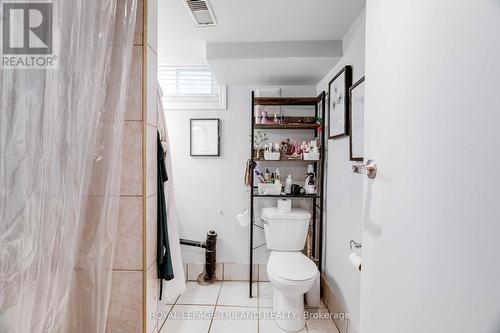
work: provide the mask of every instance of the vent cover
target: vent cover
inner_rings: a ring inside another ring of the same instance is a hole
[[[216,21],[215,16],[208,0],[184,0],[184,2],[192,19],[197,27],[216,26]]]

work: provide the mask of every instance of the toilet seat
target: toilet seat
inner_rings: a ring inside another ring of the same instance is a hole
[[[292,284],[306,282],[316,278],[318,271],[317,267],[313,261],[300,252],[287,252],[273,251],[270,256],[267,267],[269,273],[273,275],[277,279]]]

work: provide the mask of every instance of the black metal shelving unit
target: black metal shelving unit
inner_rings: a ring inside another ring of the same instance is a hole
[[[309,123],[276,124],[255,124],[255,105],[305,106],[309,106],[314,107],[315,113],[315,118],[321,118],[323,123],[325,119],[325,91],[316,97],[256,97],[252,90],[251,117],[251,144],[250,148],[251,156],[251,171],[250,182],[253,187],[254,181],[254,162],[291,163],[295,162],[300,163],[312,163],[317,177],[318,190],[316,195],[263,195],[257,193],[254,186],[250,192],[250,258],[249,287],[249,298],[253,297],[253,252],[255,248],[253,243],[254,237],[254,226],[260,227],[254,223],[254,200],[257,198],[276,198],[278,197],[300,199],[309,199],[313,201],[312,208],[312,258],[316,263],[321,274],[322,238],[324,194],[324,162],[325,138],[324,123],[322,131],[318,131],[318,125]],[[255,159],[254,154],[254,134],[256,129],[267,130],[279,129],[282,130],[310,130],[314,131],[314,136],[320,138],[321,156],[318,161],[309,161],[288,159],[284,159],[276,161],[267,161],[263,159]]]

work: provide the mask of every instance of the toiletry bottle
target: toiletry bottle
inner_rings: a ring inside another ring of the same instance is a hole
[[[283,190],[283,183],[282,185],[281,180],[280,171],[278,167],[276,170],[274,184],[279,185],[280,187],[280,192],[284,191]]]
[[[314,168],[313,165],[308,165],[308,168],[305,180],[305,184],[304,189],[305,187],[306,194],[316,194],[316,189]]]
[[[265,182],[269,182],[269,181],[271,177],[271,175],[268,169],[266,168],[265,172],[264,173],[264,179],[267,181]]]
[[[308,176],[310,174],[312,174],[313,178],[314,176],[315,178],[314,167],[311,163],[310,165],[309,163],[307,172]]]
[[[265,180],[262,174],[257,170],[255,170],[255,174],[257,178],[257,182],[261,183],[265,183]]]
[[[293,182],[291,175],[289,173],[287,180],[286,178],[285,187],[285,193],[287,194],[291,194],[291,189]]]

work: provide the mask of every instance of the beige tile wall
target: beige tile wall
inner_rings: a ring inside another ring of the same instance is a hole
[[[142,331],[142,271],[122,271],[114,270],[112,276],[111,300],[106,331],[114,333],[131,332],[137,333]]]
[[[117,241],[115,247],[114,264],[114,268],[118,270],[131,270],[138,271],[142,270],[142,199],[141,197],[120,197],[119,220],[117,234]]]
[[[157,238],[157,195],[155,194],[146,200],[147,208],[146,212],[147,228],[147,235],[148,241],[146,245],[147,256],[146,259],[148,270],[152,264],[156,264],[157,248],[156,240]]]
[[[156,85],[157,78],[156,69],[157,0],[139,0],[138,4],[127,105],[125,119],[122,164],[121,190],[117,238],[115,253],[110,307],[107,325],[107,332],[133,333],[142,332],[157,332],[157,323],[149,314],[158,310],[158,282],[156,268],[156,220],[157,216],[156,171],[156,130],[157,126]]]
[[[144,16],[146,23],[146,27],[143,54],[145,61],[144,76],[145,88],[143,91],[143,103],[145,103],[145,108],[143,113],[144,125],[144,138],[146,142],[144,154],[145,165],[145,197],[146,215],[144,247],[146,252],[145,259],[146,266],[144,278],[147,282],[145,286],[146,293],[145,308],[146,306],[145,317],[146,322],[145,329],[147,333],[158,331],[158,322],[151,314],[158,311],[159,281],[157,277],[156,246],[157,242],[157,203],[158,199],[157,190],[157,129],[158,125],[157,90],[157,16],[158,0],[143,0],[145,4],[146,12]]]
[[[126,120],[133,120],[142,121],[142,65],[143,60],[142,53],[142,46],[134,45],[133,48],[131,69],[127,100],[127,105],[125,117]]]
[[[143,186],[142,181],[143,174],[142,157],[141,159],[142,151],[142,138],[143,136],[142,121],[126,120],[124,128],[124,138],[122,156],[121,190],[121,195],[125,196],[142,197]]]

